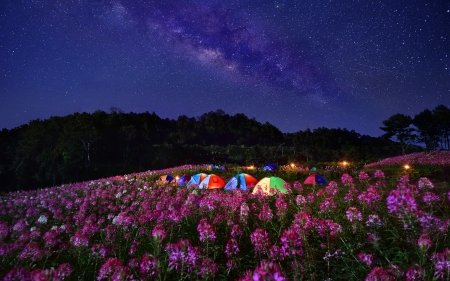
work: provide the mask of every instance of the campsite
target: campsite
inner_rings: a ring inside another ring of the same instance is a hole
[[[261,166],[185,165],[167,169],[149,171],[57,186],[38,190],[13,192],[2,195],[0,199],[0,259],[0,272],[3,280],[315,280],[447,280],[450,275],[450,191],[447,172],[450,165],[450,155],[446,150],[430,153],[411,154],[357,167],[351,164],[301,169],[292,163],[275,165],[269,170]],[[412,162],[405,168],[405,159]]]

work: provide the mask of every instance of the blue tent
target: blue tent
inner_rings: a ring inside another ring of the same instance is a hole
[[[206,178],[208,175],[204,173],[200,173],[192,176],[187,184],[188,187],[192,185],[196,185],[198,186],[204,178]]]
[[[191,178],[191,176],[187,175],[181,175],[177,180],[177,185],[179,186],[183,186],[188,183]]]
[[[228,181],[224,188],[226,190],[234,190],[238,188],[238,184],[239,182],[239,188],[244,191],[246,191],[247,187],[254,186],[257,184],[258,180],[253,176],[249,174],[243,173],[236,175]]]
[[[266,164],[263,169],[265,171],[273,171],[277,170],[277,166],[276,165],[271,163],[272,164]]]

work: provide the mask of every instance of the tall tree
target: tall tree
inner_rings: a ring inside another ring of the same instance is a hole
[[[433,110],[433,114],[434,114],[437,126],[440,132],[440,143],[442,148],[446,149],[450,149],[450,109],[444,105],[439,105]]]
[[[417,140],[425,144],[427,149],[432,150],[437,149],[439,141],[439,137],[440,133],[438,128],[437,123],[436,117],[433,112],[428,109],[426,109],[414,117],[413,121],[414,127],[415,125],[419,134]]]
[[[388,119],[382,122],[384,126],[379,128],[386,132],[382,137],[387,138],[385,139],[390,139],[394,137],[401,145],[402,149],[402,153],[405,154],[408,147],[415,140],[414,129],[411,125],[412,125],[412,117],[399,113],[392,116]]]

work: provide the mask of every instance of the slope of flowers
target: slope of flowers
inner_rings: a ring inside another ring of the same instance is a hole
[[[155,184],[146,180],[145,174],[120,179],[115,178],[79,183],[35,191],[10,193],[0,198],[0,276],[5,280],[252,280],[432,280],[447,280],[450,275],[450,209],[450,192],[436,194],[430,181],[423,177],[415,185],[404,175],[394,186],[390,186],[382,171],[378,170],[372,175],[360,171],[357,180],[345,173],[339,182],[331,182],[326,186],[304,186],[296,181],[291,188],[287,183],[288,194],[276,194],[272,196],[215,190],[201,190]]]
[[[384,159],[384,160],[368,164],[363,167],[369,168],[384,165],[393,165],[416,164],[439,165],[450,165],[450,151],[433,151],[431,152],[420,152],[399,156]]]

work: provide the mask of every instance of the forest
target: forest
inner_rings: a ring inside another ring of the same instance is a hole
[[[262,165],[269,162],[281,165],[294,162],[300,165],[324,165],[343,160],[364,164],[385,158],[421,150],[449,149],[450,117],[450,109],[442,104],[431,110],[427,109],[413,117],[397,113],[384,121],[380,129],[386,132],[380,137],[373,137],[344,129],[319,128],[291,133],[283,133],[274,126],[267,122],[263,124],[243,114],[228,115],[222,110],[212,111],[197,117],[180,116],[175,120],[161,118],[154,113],[125,113],[117,108],[111,108],[109,113],[100,110],[92,113],[76,113],[62,117],[54,117],[44,120],[37,119],[18,127],[0,131],[0,192],[35,189],[135,172],[171,167],[186,164],[213,164]]]

